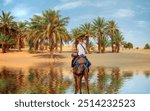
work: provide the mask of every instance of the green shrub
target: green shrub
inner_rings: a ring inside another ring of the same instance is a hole
[[[150,45],[149,44],[145,44],[144,50],[145,49],[150,49]]]

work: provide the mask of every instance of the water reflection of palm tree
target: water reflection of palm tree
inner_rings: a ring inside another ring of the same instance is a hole
[[[58,76],[56,72],[54,72],[54,68],[53,64],[50,64],[49,75],[48,73],[49,79],[49,84],[48,82],[49,90],[48,92],[51,94],[52,94],[56,93],[55,86],[55,81],[56,83],[55,78],[57,76]]]
[[[145,76],[148,78],[150,77],[150,71],[144,71]]]
[[[133,72],[131,71],[123,71],[122,74],[123,72],[123,76],[125,79],[129,79],[133,76]]]
[[[36,69],[31,68],[30,70],[29,68],[29,74],[26,79],[26,87],[24,88],[22,93],[42,93],[42,92],[39,87],[40,87],[39,82],[40,84],[40,81],[38,69],[34,68]]]
[[[64,79],[63,74],[63,69],[61,68],[53,68],[56,66],[52,65],[51,65],[50,69],[49,78],[49,93],[58,94],[59,92],[59,94],[61,93],[65,93],[66,89],[71,85],[71,80],[67,79]]]
[[[63,71],[61,66],[58,70],[59,75],[58,79],[59,83],[57,87],[57,91],[60,95],[60,93],[65,93],[63,89],[65,88],[62,86],[64,80],[63,75]]]
[[[25,92],[30,93],[48,93],[52,94],[61,93],[65,93],[65,90],[70,86],[71,82],[72,81],[68,79],[64,79],[63,76],[63,72],[62,68],[55,68],[54,64],[50,64],[50,67],[48,71],[47,71],[40,69],[31,69],[29,70],[29,74],[28,79],[29,83],[26,88],[25,90],[28,90]]]
[[[97,85],[95,88],[95,84],[92,89],[90,84],[90,86],[91,92],[96,93],[104,94],[105,93],[110,93],[108,94],[114,93],[118,93],[118,91],[121,87],[123,83],[122,79],[123,81],[123,79],[120,75],[120,69],[118,68],[112,68],[111,73],[112,74],[107,74],[106,71],[105,67],[98,67],[97,70],[98,70],[97,77]]]
[[[17,91],[16,93],[19,93],[22,86],[24,86],[24,78],[23,80],[24,76],[23,71],[20,69],[16,75],[16,79]]]
[[[26,86],[24,84],[24,78],[23,80],[24,76],[23,73],[21,69],[19,71],[15,70],[17,71],[13,70],[10,70],[6,68],[3,68],[1,74],[0,75],[2,75],[0,78],[1,79],[3,79],[3,83],[1,84],[4,84],[5,87],[3,87],[4,89],[2,90],[6,92],[4,93],[20,93],[20,92],[22,88],[22,87]]]
[[[111,81],[109,86],[108,89],[107,93],[111,94],[118,93],[118,92],[121,87],[123,83],[123,79],[120,75],[120,70],[117,66],[117,68],[113,68],[112,70],[111,77]]]
[[[55,93],[55,90],[53,89],[54,81],[53,82],[54,78],[53,68],[50,68],[49,72],[46,71],[46,72],[41,69],[34,68],[30,68],[32,69],[29,69],[29,74],[27,78],[28,81],[26,81],[27,85],[27,86],[24,90],[25,93]],[[57,74],[56,75],[57,77]]]
[[[98,82],[97,80],[97,85],[98,93],[105,93],[107,86],[108,79],[108,75],[106,75],[106,72],[104,67],[98,67],[98,71],[97,78]]]
[[[94,75],[91,75],[96,71],[97,72],[98,70],[97,77],[97,81],[96,81],[93,83],[89,84],[90,90],[91,93],[95,93],[99,94],[100,92],[100,94],[105,93],[106,88],[106,84],[108,80],[108,75],[106,75],[105,68],[103,67],[97,67],[99,68],[95,68],[93,71],[92,69],[90,75],[89,73],[90,77],[90,81],[93,76],[94,78]]]
[[[8,70],[7,71],[5,67],[1,69],[3,70],[0,72],[0,93],[6,94],[11,93],[16,93],[17,91],[17,87],[16,81],[15,77],[16,79],[16,74],[13,74],[15,73]]]

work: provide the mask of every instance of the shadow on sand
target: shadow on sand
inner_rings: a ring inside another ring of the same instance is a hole
[[[50,54],[37,54],[39,55],[35,55],[34,57],[43,58],[50,58]],[[60,59],[67,58],[65,56],[57,54],[54,54],[53,57],[55,59]]]

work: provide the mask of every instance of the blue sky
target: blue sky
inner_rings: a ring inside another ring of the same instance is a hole
[[[35,14],[40,15],[43,10],[50,9],[60,10],[60,12],[64,17],[69,15],[70,19],[68,26],[67,27],[69,31],[73,28],[77,27],[81,24],[85,23],[86,22],[91,22],[99,16],[99,17],[103,17],[107,20],[112,20],[112,19],[116,21],[125,38],[126,41],[131,41],[135,46],[139,46],[143,47],[145,43],[150,43],[150,21],[149,23],[150,17],[150,1],[148,0],[0,0],[0,13],[2,11],[1,10],[10,11],[16,18],[14,19],[18,21],[23,20],[28,20]]]

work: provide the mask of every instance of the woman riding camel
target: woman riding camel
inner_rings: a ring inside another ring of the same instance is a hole
[[[81,95],[82,93],[82,79],[84,76],[85,80],[85,85],[88,93],[89,95],[89,91],[88,80],[89,76],[88,71],[89,73],[89,67],[91,64],[88,60],[86,56],[86,46],[83,40],[84,35],[83,37],[82,35],[82,37],[78,38],[78,42],[79,42],[77,46],[77,54],[73,55],[75,54],[72,54],[73,60],[72,59],[73,74],[75,82],[75,93],[76,95],[79,89],[80,93]]]
[[[75,66],[78,59],[78,57],[82,56],[83,57],[86,59],[86,64],[85,64],[88,69],[91,64],[87,58],[86,55],[87,49],[86,51],[86,46],[84,42],[83,37],[79,37],[81,38],[78,38],[78,42],[79,40],[77,47],[77,56],[74,56],[73,60],[72,61],[72,67],[74,67],[74,64]]]

